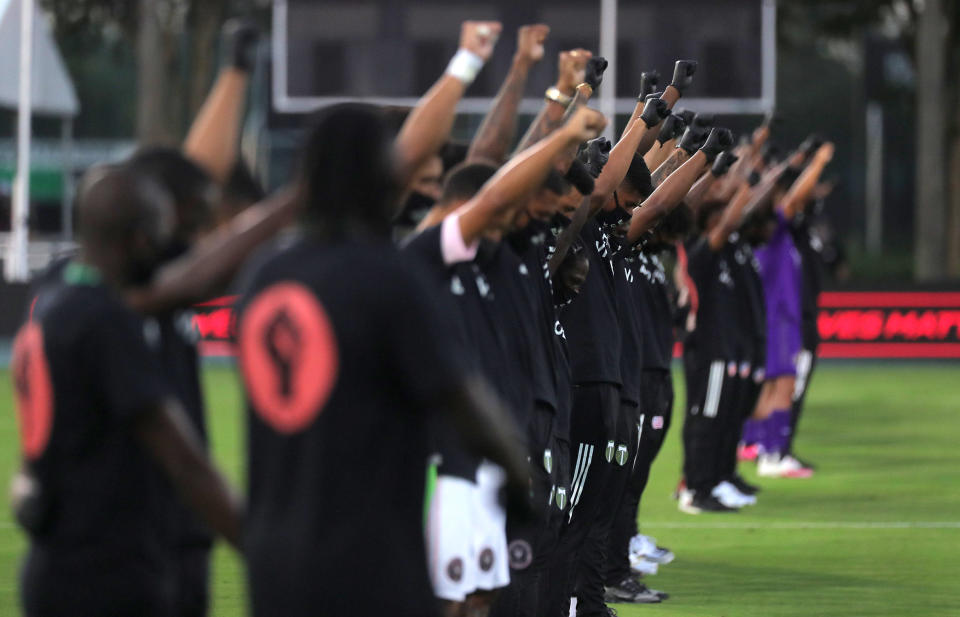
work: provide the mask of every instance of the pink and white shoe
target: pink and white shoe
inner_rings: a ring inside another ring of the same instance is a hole
[[[758,456],[758,463],[757,472],[759,476],[764,477],[795,478],[809,478],[814,474],[811,468],[803,466],[800,462],[791,455],[769,454],[764,453]]]
[[[737,455],[740,462],[749,461],[753,461],[757,460],[759,453],[759,446],[755,444],[746,445],[742,444],[738,447]]]

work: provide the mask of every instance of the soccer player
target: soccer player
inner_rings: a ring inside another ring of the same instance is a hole
[[[127,164],[131,169],[150,178],[162,186],[173,197],[174,213],[171,239],[163,249],[160,263],[166,263],[184,254],[213,223],[213,215],[220,196],[219,188],[207,174],[175,148],[154,147],[140,150]],[[183,406],[205,450],[208,444],[204,404],[199,372],[200,365],[196,344],[199,337],[193,322],[193,312],[185,307],[145,317],[145,325],[158,333],[155,349],[163,375]],[[209,529],[193,512],[174,502],[170,516],[173,527],[172,539],[176,568],[175,614],[184,617],[200,617],[207,613],[210,552],[213,538]]]
[[[767,245],[757,251],[765,293],[768,333],[766,379],[755,418],[763,422],[757,427],[760,435],[761,454],[758,458],[758,475],[771,477],[809,477],[813,473],[787,452],[790,430],[790,412],[796,377],[796,358],[801,349],[801,258],[796,249],[790,229],[790,223],[816,186],[822,171],[833,155],[833,144],[825,143],[817,149],[809,163],[780,201],[775,203],[776,229]],[[806,157],[802,149],[791,159],[791,166],[796,170]]]
[[[592,135],[603,126],[602,116],[585,108],[570,118],[563,130],[513,158],[500,172],[485,163],[468,163],[452,170],[446,181],[443,198],[424,221],[420,234],[409,242],[407,250],[420,256],[430,269],[438,286],[456,302],[460,322],[483,370],[511,405],[519,427],[527,431],[534,395],[542,401],[536,408],[554,404],[552,375],[546,374],[550,339],[543,340],[541,320],[533,294],[532,274],[540,275],[542,268],[523,274],[525,268],[507,245],[496,246],[496,240],[514,227],[518,218],[542,217],[536,206],[544,196],[529,201],[526,196],[547,177],[556,154]],[[434,566],[434,582],[440,597],[456,602],[471,591],[467,575],[452,581],[443,559]],[[446,460],[457,444],[440,444],[445,464],[439,469],[438,485],[459,484],[458,477],[469,482],[468,473],[456,474]],[[506,547],[482,547],[477,557],[483,557],[483,548],[490,548],[491,555],[474,570],[488,570],[507,565]],[[543,460],[545,443],[539,434],[526,439],[535,465]],[[524,549],[521,562],[534,558],[530,537],[516,547]],[[439,502],[446,498],[439,490],[435,502],[439,518],[454,509]],[[546,501],[549,496],[549,482],[537,482],[534,492]],[[440,555],[449,551],[458,540],[452,537],[446,545],[440,545]],[[451,246],[464,246],[466,250],[452,251]],[[451,525],[465,526],[463,521],[450,521]],[[505,585],[504,575],[493,582]],[[460,552],[469,552],[469,546],[461,546]],[[477,511],[475,519],[488,517]]]
[[[450,418],[473,450],[504,467],[511,491],[523,491],[526,464],[509,430],[509,420],[466,379],[454,339],[445,329],[432,300],[435,295],[417,270],[400,257],[388,242],[391,180],[396,172],[387,155],[386,129],[376,111],[359,105],[339,105],[322,110],[307,138],[299,180],[304,207],[301,237],[267,254],[247,275],[238,315],[239,360],[249,404],[249,518],[245,538],[254,615],[378,614],[429,615],[433,605],[422,526],[423,480],[428,453],[427,428],[437,413]],[[369,581],[390,578],[392,585],[370,588]]]
[[[14,506],[18,520],[30,534],[30,547],[23,566],[21,594],[25,613],[31,617],[52,616],[169,615],[173,609],[170,511],[166,479],[234,546],[239,546],[242,507],[209,463],[193,427],[161,371],[152,347],[159,342],[159,331],[149,327],[123,304],[122,291],[148,278],[170,236],[172,198],[148,177],[122,167],[95,169],[87,174],[79,190],[79,254],[40,289],[14,344],[13,365],[24,465],[14,484]]]

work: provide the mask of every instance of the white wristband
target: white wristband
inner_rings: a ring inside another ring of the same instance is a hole
[[[470,85],[484,64],[484,60],[480,57],[469,50],[460,48],[451,60],[446,70],[446,74],[450,75],[458,79],[466,85]]]

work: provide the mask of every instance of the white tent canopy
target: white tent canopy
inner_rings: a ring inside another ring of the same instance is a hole
[[[79,105],[75,90],[49,29],[49,25],[41,12],[35,10],[33,18],[31,88],[32,111],[37,114],[64,117],[75,117],[79,110]],[[0,107],[16,109],[18,103],[21,8],[22,0],[0,0]]]

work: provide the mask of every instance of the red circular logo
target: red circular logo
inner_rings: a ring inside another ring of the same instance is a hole
[[[313,293],[301,284],[286,282],[273,285],[258,294],[244,312],[239,328],[239,360],[247,391],[255,412],[268,424],[280,433],[295,433],[307,427],[322,410],[335,385],[338,369],[338,354],[335,336],[327,314]]]
[[[36,459],[43,453],[49,441],[53,422],[53,389],[48,364],[45,356],[42,329],[37,322],[31,321],[24,325],[16,337],[13,348],[12,371],[23,453],[29,459]]]

